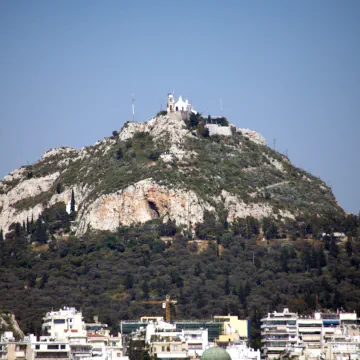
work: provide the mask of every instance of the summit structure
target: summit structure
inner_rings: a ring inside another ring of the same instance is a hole
[[[191,103],[187,100],[183,100],[182,96],[180,95],[178,100],[179,101],[175,102],[173,93],[169,93],[168,95],[167,112],[168,114],[176,112],[192,113],[196,113],[196,112],[193,108]]]

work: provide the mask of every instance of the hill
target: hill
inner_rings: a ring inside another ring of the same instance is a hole
[[[47,152],[35,164],[17,169],[0,182],[0,227],[6,233],[11,223],[37,219],[44,209],[58,203],[70,203],[72,191],[78,211],[73,229],[78,237],[90,229],[115,231],[119,226],[141,223],[154,219],[169,220],[192,231],[204,220],[205,213],[209,212],[231,223],[236,219],[251,216],[257,219],[269,217],[283,225],[292,224],[297,217],[343,216],[344,212],[338,204],[329,187],[321,180],[304,171],[293,166],[285,156],[267,147],[259,134],[229,125],[230,136],[209,135],[205,125],[206,119],[193,115],[190,120],[184,121],[176,112],[169,115],[159,115],[145,123],[126,123],[120,133],[114,132],[113,136],[79,151],[69,148],[54,149]]]
[[[231,126],[228,136],[210,135],[205,122],[226,120],[207,120],[196,114],[184,121],[179,116],[159,114],[147,123],[128,123],[111,137],[79,151],[67,148],[49,150],[37,163],[14,171],[1,182],[0,245],[0,307],[15,314],[25,332],[41,333],[41,315],[51,308],[74,306],[82,310],[89,321],[96,313],[116,331],[118,320],[163,313],[157,305],[143,305],[142,300],[161,299],[167,294],[179,301],[173,315],[179,318],[205,318],[217,314],[233,314],[252,319],[253,346],[259,346],[260,319],[266,312],[286,307],[304,313],[320,308],[355,310],[360,313],[358,302],[360,279],[360,232],[359,217],[345,214],[337,203],[330,189],[319,179],[293,166],[287,158],[267,147],[259,134]],[[340,238],[334,232],[344,233]]]

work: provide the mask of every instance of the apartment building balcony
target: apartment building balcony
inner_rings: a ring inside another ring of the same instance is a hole
[[[35,352],[35,354],[34,359],[49,360],[65,360],[70,358],[70,353],[68,352],[50,352],[47,351],[43,352]]]
[[[298,334],[307,334],[318,333],[318,334],[322,333],[322,328],[318,328],[314,327],[312,328],[299,328],[298,332],[300,333]]]
[[[286,344],[282,345],[268,345],[261,347],[261,350],[264,351],[266,350],[267,353],[274,353],[278,352],[279,353],[283,351],[286,347]]]
[[[266,339],[261,339],[261,341],[264,345],[268,346],[268,344],[272,344],[277,343],[286,344],[284,345],[292,344],[297,342],[297,338],[282,338],[264,338]],[[282,344],[281,346],[283,346]]]
[[[296,335],[297,333],[297,331],[296,330],[282,329],[283,330],[275,329],[262,329],[266,331],[261,331],[261,336],[272,335],[288,335],[286,336]]]
[[[284,321],[265,321],[261,323],[261,328],[268,327],[285,327],[283,328],[290,327],[290,328],[292,327],[296,328],[297,327],[296,322],[296,320],[290,322]]]
[[[92,349],[92,345],[90,344],[70,344],[71,353],[74,354],[91,353]]]
[[[308,342],[312,343],[316,342],[320,343],[321,339],[321,334],[317,334],[319,335],[303,335],[302,337],[302,341],[305,343],[310,343]]]

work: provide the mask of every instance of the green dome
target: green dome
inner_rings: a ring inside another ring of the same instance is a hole
[[[231,358],[229,354],[223,349],[219,347],[213,347],[208,349],[202,354],[201,359],[202,360],[231,360]]]

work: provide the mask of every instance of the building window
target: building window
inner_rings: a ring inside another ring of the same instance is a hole
[[[59,345],[48,345],[47,348],[49,350],[58,350],[59,349]]]
[[[54,319],[54,324],[65,324],[65,319]]]
[[[117,353],[117,357],[121,357],[121,353]]]
[[[40,349],[40,345],[35,345],[35,349],[38,350]]]
[[[66,345],[61,345],[61,349],[65,349],[66,347]]]

